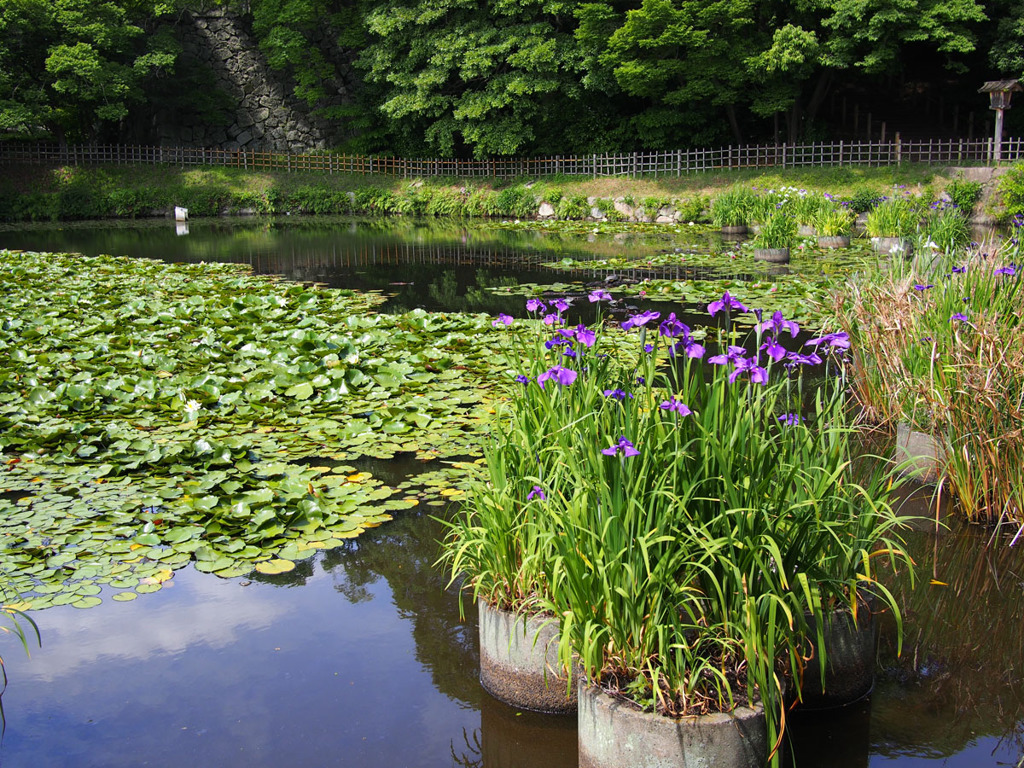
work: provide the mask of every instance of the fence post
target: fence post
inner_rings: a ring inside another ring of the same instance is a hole
[[[992,164],[994,156],[993,152],[994,150],[994,145],[993,138],[989,137],[987,141],[987,160],[988,164]]]
[[[894,136],[895,153],[896,157],[896,162],[897,166],[901,165],[902,161],[902,151],[901,134],[897,131]]]
[[[781,166],[784,170],[787,165],[787,143],[784,142],[782,145],[782,161]]]

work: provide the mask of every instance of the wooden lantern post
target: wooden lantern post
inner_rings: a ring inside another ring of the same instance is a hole
[[[1001,160],[1001,144],[1002,140],[1004,111],[1010,108],[1012,93],[1024,90],[1017,80],[1012,80],[988,81],[979,89],[979,93],[988,93],[990,98],[990,108],[996,112],[992,159],[997,165]]]

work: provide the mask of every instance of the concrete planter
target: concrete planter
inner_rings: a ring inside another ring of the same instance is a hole
[[[911,240],[907,238],[893,237],[871,237],[873,249],[878,253],[898,255],[899,254],[906,258],[910,258],[913,253],[913,244]]]
[[[721,228],[721,233],[728,235],[745,235],[748,231],[747,225],[723,225]]]
[[[823,682],[817,658],[812,659],[805,670],[801,691],[801,708],[811,710],[836,708],[855,703],[871,693],[874,684],[878,639],[878,625],[867,606],[862,606],[858,614],[859,622],[855,623],[849,611],[842,609],[832,612],[824,631],[824,640],[826,663],[825,677]],[[816,636],[816,624],[812,621],[810,627],[810,637],[813,643]]]
[[[914,430],[906,423],[897,425],[895,460],[900,467],[900,474],[927,483],[933,483],[938,480],[945,457],[945,453],[938,441],[930,434]]]
[[[816,235],[816,231],[814,225],[798,225],[797,234],[800,237],[812,237]]]
[[[577,709],[577,694],[575,684],[568,689],[568,680],[558,662],[558,622],[548,617],[525,616],[493,608],[479,600],[480,678],[483,688],[494,697],[510,705],[534,711],[552,713],[572,713]]]
[[[817,243],[819,247],[829,249],[846,248],[850,246],[851,238],[848,236],[819,236],[817,239]]]
[[[768,751],[766,722],[763,709],[740,708],[730,713],[675,719],[640,711],[629,703],[610,696],[596,687],[581,684],[578,719],[580,768],[676,768],[680,766],[701,766],[729,768],[762,768],[767,760]]]
[[[775,264],[788,264],[790,261],[790,248],[754,248],[754,259]]]

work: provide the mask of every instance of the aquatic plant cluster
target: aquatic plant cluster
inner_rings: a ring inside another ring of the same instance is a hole
[[[576,659],[589,680],[669,716],[730,710],[741,702],[759,700],[767,707],[773,739],[782,731],[785,683],[824,672],[819,632],[824,614],[840,607],[864,618],[864,596],[873,594],[899,619],[899,610],[876,575],[881,560],[895,566],[905,562],[885,476],[870,463],[855,462],[844,378],[850,341],[844,332],[825,333],[792,350],[799,327],[780,313],[754,312],[758,322],[744,346],[732,342],[731,319],[751,311],[727,292],[708,306],[709,320],[725,325],[713,340],[671,315],[646,310],[622,321],[628,344],[609,342],[621,335],[598,320],[591,326],[566,323],[567,300],[530,300],[531,321],[494,320],[509,332],[510,359],[524,362],[510,373],[511,401],[498,411],[486,450],[487,476],[474,486],[446,541],[445,558],[453,576],[467,575],[475,595],[500,608],[549,614],[560,625],[561,657],[566,666]],[[588,301],[604,305],[612,297],[598,289]]]
[[[4,604],[33,609],[69,604],[84,608],[99,603],[102,591],[120,601],[158,590],[185,564],[223,577],[284,572],[320,550],[344,546],[345,541],[419,503],[440,504],[463,493],[479,451],[474,431],[486,423],[489,396],[484,374],[497,358],[485,339],[490,323],[484,316],[427,314],[424,310],[389,316],[372,312],[384,297],[255,278],[238,265],[169,265],[142,259],[0,252],[0,272],[8,289],[0,299],[0,565]],[[436,468],[388,486],[365,470],[367,459],[391,458],[400,453]]]
[[[1024,347],[1021,340],[1024,294],[1021,284],[1024,259],[1016,237],[999,251],[977,248],[969,251],[934,249],[910,263],[900,262],[884,275],[849,286],[835,301],[835,313],[855,344],[855,364],[851,369],[851,383],[866,420],[890,427],[902,422],[934,436],[942,446],[941,483],[952,493],[960,510],[973,521],[1024,523]]]

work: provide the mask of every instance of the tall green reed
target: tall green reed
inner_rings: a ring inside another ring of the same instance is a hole
[[[851,383],[866,420],[891,427],[900,422],[933,434],[945,449],[940,484],[951,490],[961,511],[971,520],[1024,522],[1024,347],[1020,335],[1024,304],[1020,266],[1010,260],[1019,257],[1012,244],[996,252],[982,247],[966,253],[956,249],[870,276],[848,288],[836,298],[836,312],[855,347]]]

